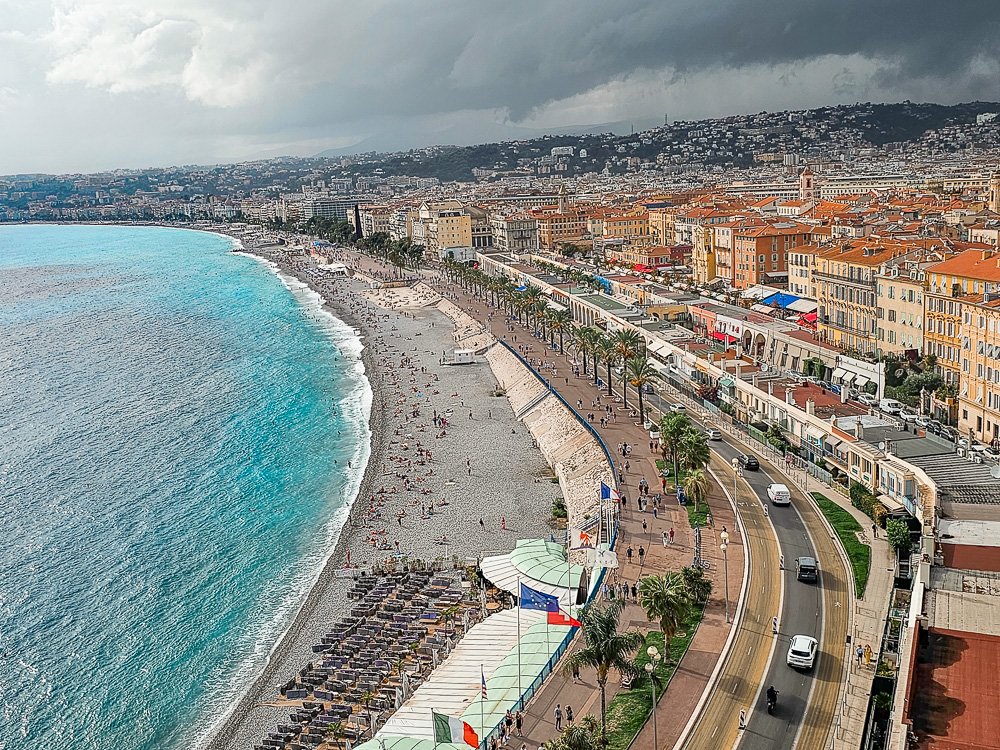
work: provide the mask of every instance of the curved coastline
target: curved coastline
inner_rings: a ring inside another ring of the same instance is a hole
[[[221,750],[230,746],[237,728],[245,721],[253,706],[259,703],[265,692],[274,689],[277,673],[287,666],[288,658],[307,624],[313,620],[317,608],[325,597],[330,586],[337,581],[336,573],[351,541],[345,530],[349,530],[354,519],[357,498],[371,493],[375,477],[383,471],[386,445],[384,432],[374,427],[383,423],[384,403],[382,383],[377,376],[371,349],[362,343],[370,333],[351,310],[337,300],[325,297],[290,267],[244,247],[238,238],[216,232],[208,232],[233,241],[233,252],[250,257],[267,266],[291,290],[288,281],[293,280],[318,295],[320,308],[335,321],[353,330],[359,349],[356,355],[361,366],[358,374],[367,388],[367,453],[364,471],[341,512],[334,515],[328,523],[332,531],[327,552],[308,588],[308,592],[283,631],[273,643],[263,664],[255,669],[250,681],[234,696],[223,714],[215,718],[195,739],[194,746],[200,750]],[[255,654],[252,661],[260,661]]]

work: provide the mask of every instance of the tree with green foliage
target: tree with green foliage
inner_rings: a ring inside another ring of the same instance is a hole
[[[678,445],[678,451],[681,467],[687,471],[703,469],[709,465],[711,455],[707,440],[707,435],[702,430],[691,428],[683,435]]]
[[[627,389],[627,374],[624,370],[624,363],[636,356],[640,349],[641,339],[639,335],[636,331],[629,329],[622,329],[611,334],[611,339],[619,362],[623,363],[622,381],[623,397],[624,407],[628,406],[626,393]]]
[[[699,605],[703,605],[707,602],[711,592],[712,586],[712,581],[705,577],[703,568],[699,567],[688,566],[681,569],[681,574],[690,593],[693,602]]]
[[[569,675],[581,668],[592,668],[595,672],[601,700],[601,738],[602,746],[606,745],[607,733],[606,719],[607,711],[607,682],[612,669],[625,677],[635,677],[639,674],[633,656],[644,641],[643,636],[636,630],[619,631],[621,615],[624,609],[624,601],[618,600],[605,604],[591,603],[584,608],[580,617],[583,641],[582,646],[564,658],[563,673]]]
[[[660,439],[661,451],[665,461],[668,457],[672,462],[674,483],[677,484],[679,475],[679,458],[678,449],[682,439],[691,426],[691,420],[686,414],[679,412],[672,412],[663,416],[660,421]]]
[[[628,360],[625,364],[626,379],[636,390],[638,395],[640,423],[645,424],[644,397],[643,390],[647,384],[657,376],[657,372],[645,355],[638,355]]]
[[[905,521],[898,519],[889,519],[886,524],[886,534],[888,542],[893,549],[898,553],[907,553],[912,547],[909,528]]]
[[[564,347],[564,335],[572,329],[573,317],[570,311],[565,309],[553,310],[549,321],[550,330],[558,333],[559,341],[559,352],[563,355]]]
[[[602,741],[601,726],[597,719],[591,715],[586,715],[577,723],[566,727],[559,736],[543,743],[541,747],[545,750],[601,750],[606,744]]]
[[[684,485],[685,495],[689,503],[693,500],[696,512],[700,509],[700,504],[707,499],[708,491],[710,485],[708,476],[703,469],[699,468],[691,471],[685,476]]]
[[[652,575],[641,578],[638,585],[639,603],[645,611],[648,620],[658,622],[664,639],[664,659],[669,659],[669,643],[688,615],[692,605],[692,594],[682,574],[674,570],[661,575]]]

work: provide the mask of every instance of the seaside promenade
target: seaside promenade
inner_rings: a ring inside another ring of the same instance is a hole
[[[740,627],[733,653],[750,645],[756,656],[753,663],[717,664],[731,629],[725,621],[717,532],[726,525],[732,537],[729,552],[729,600],[734,610],[742,582],[744,541],[754,548],[754,579],[762,578],[761,592],[748,590],[748,612],[763,608],[749,599],[778,595],[771,580],[759,573],[778,552],[772,534],[764,533],[763,525],[745,515],[757,511],[753,503],[743,504],[744,521],[752,522],[747,541],[742,539],[724,488],[714,484],[709,500],[716,526],[703,532],[703,554],[712,564],[713,596],[693,640],[656,711],[657,747],[674,747],[718,664],[718,688],[706,707],[702,723],[724,729],[729,745],[739,737],[736,718],[740,707],[752,705],[756,685],[749,684],[757,673],[762,680],[770,647],[770,630],[756,623],[759,613]],[[594,385],[592,376],[574,375],[575,361],[570,354],[559,354],[528,329],[437,273],[424,272],[434,287],[515,349],[572,405],[583,403],[582,413],[599,412],[610,402],[605,390]],[[656,520],[630,505],[622,516],[618,550],[622,561],[621,578],[630,583],[646,574],[688,566],[693,556],[691,532],[685,508],[665,502]],[[811,707],[804,726],[809,742],[825,747],[857,746],[860,742],[874,669],[848,661],[847,685],[837,690],[842,660],[838,655],[824,670],[824,698]],[[835,592],[828,593],[831,614],[824,630],[835,643],[843,630],[853,630],[854,641],[870,643],[876,651],[891,580],[886,567],[889,556],[884,539],[863,540],[872,546],[872,573],[864,598],[853,607],[842,607]],[[523,740],[530,749],[557,735],[552,714],[556,704],[572,706],[575,717],[599,713],[599,693],[591,675],[583,674],[577,682],[558,676],[548,681],[528,707]],[[624,474],[623,491],[632,499],[643,476],[654,490],[659,487],[659,472],[645,431],[616,394],[612,420],[605,426],[593,425],[610,447],[627,441],[634,449]],[[789,477],[805,492],[822,492],[849,511],[867,528],[863,514],[814,479],[793,474]],[[826,555],[838,555],[837,545],[823,527],[816,512],[813,533]],[[643,610],[631,602],[623,615],[624,625],[650,629]],[[732,473],[725,461],[713,459],[712,469],[725,486],[731,487]],[[653,746],[653,722],[647,722],[633,744],[637,747]],[[647,552],[642,565],[628,562],[623,550],[643,544]],[[675,545],[657,544],[663,529],[675,528]],[[374,275],[387,271],[367,257],[356,259]],[[725,430],[734,447],[747,438],[737,431]],[[698,726],[691,747],[702,747],[705,733]],[[723,687],[734,680],[749,683],[734,692]],[[617,684],[609,686],[609,701],[616,691]],[[723,740],[711,726],[712,740]]]
[[[574,374],[573,355],[552,350],[525,328],[435,272],[425,272],[425,278],[442,294],[487,327],[495,337],[512,345],[572,406],[582,402],[581,416],[612,406],[612,419],[603,427],[596,421],[592,424],[613,453],[624,480],[619,488],[630,500],[621,516],[617,549],[621,563],[616,579],[631,585],[644,575],[680,569],[693,563],[694,539],[686,507],[677,504],[669,487],[655,519],[651,507],[640,513],[635,503],[640,479],[645,479],[653,493],[660,489],[659,452],[652,450],[648,434],[631,414],[635,393],[627,409],[618,396],[608,398],[606,389],[595,385],[592,375]],[[728,554],[728,594],[730,610],[734,612],[743,581],[744,541],[726,490],[713,482],[708,500],[714,526],[702,529],[702,555],[710,567],[706,574],[713,584],[712,594],[699,627],[658,705],[656,713],[658,746],[673,747],[702,697],[732,627],[726,620],[726,578],[719,534],[725,528],[730,535]],[[527,707],[522,741],[532,749],[557,736],[554,720],[554,706],[572,706],[575,717],[600,713],[600,694],[592,674],[584,672],[577,681],[559,675],[549,680]],[[384,278],[394,271],[367,256],[351,253],[350,262],[357,270],[376,278]],[[655,628],[638,604],[630,601],[622,617],[623,625],[647,631]],[[639,737],[638,746],[652,746],[652,725],[649,721]],[[627,442],[632,449],[629,459],[615,454],[615,446]],[[674,529],[674,543],[663,545],[662,535]],[[608,685],[608,702],[619,689],[617,681]],[[712,469],[722,472],[731,471],[723,462],[715,462]],[[635,552],[630,563],[625,550],[631,546]],[[641,563],[638,553],[640,546],[645,551]]]

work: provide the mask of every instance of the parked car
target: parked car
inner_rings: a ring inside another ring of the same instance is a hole
[[[940,433],[941,437],[942,437],[950,441],[955,442],[958,438],[958,434],[957,430],[949,426],[942,426]]]
[[[915,423],[919,415],[915,412],[911,411],[907,409],[903,409],[897,414],[906,424]]]
[[[818,648],[818,641],[814,637],[798,634],[792,637],[790,643],[786,659],[787,664],[792,667],[798,669],[810,670],[814,667]]]
[[[871,394],[865,393],[860,393],[856,398],[857,401],[862,404],[868,406],[876,406],[880,400],[876,396]]]
[[[781,483],[771,483],[767,489],[767,495],[773,504],[786,506],[791,504],[791,495],[787,486]]]
[[[718,441],[722,439],[722,435],[721,431],[715,428],[707,428],[705,431],[708,440]]]
[[[932,421],[929,417],[922,415],[918,415],[914,421],[914,424],[918,427],[925,429],[930,429],[930,425]]]
[[[905,406],[902,402],[892,399],[884,399],[879,400],[878,408],[885,413],[891,415],[898,415],[903,410]]]
[[[943,435],[943,430],[946,428],[940,422],[934,419],[930,419],[927,427],[928,431],[936,435]]]
[[[686,406],[683,403],[677,402],[671,405],[671,409],[676,412],[686,412],[687,410]]]
[[[754,471],[759,470],[759,463],[756,457],[748,454],[741,454],[737,459],[739,466],[745,470]]]

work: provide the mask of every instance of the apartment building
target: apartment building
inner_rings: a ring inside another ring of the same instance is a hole
[[[879,352],[900,353],[905,351],[922,352],[924,348],[923,332],[924,316],[925,274],[917,263],[896,260],[883,264],[875,275],[877,316],[876,337]]]
[[[679,209],[673,206],[658,206],[648,208],[648,217],[650,240],[652,244],[661,246],[673,243],[674,239],[674,222]]]
[[[528,215],[536,221],[540,248],[547,250],[554,250],[561,242],[574,242],[589,241],[587,229],[587,216],[585,211],[575,206],[566,206],[564,210],[548,208],[531,209]]]
[[[937,356],[937,367],[946,381],[958,387],[957,419],[960,431],[988,444],[1000,438],[1000,255],[992,249],[967,249],[945,261],[929,266],[926,271],[928,282],[925,331],[926,350]]]
[[[493,246],[498,252],[519,254],[537,252],[539,245],[538,225],[537,220],[525,213],[519,212],[511,214],[492,213],[490,217],[490,225],[493,236]]]
[[[812,274],[816,261],[817,246],[813,244],[806,244],[795,248],[789,252],[787,261],[788,281],[788,290],[791,294],[816,300],[816,289]]]
[[[877,287],[875,274],[882,263],[894,257],[895,249],[864,241],[837,243],[828,249],[817,250],[812,275],[818,304],[817,333],[819,338],[843,350],[865,354],[875,354],[878,348],[876,333],[877,312],[876,303]]]
[[[472,218],[461,201],[454,200],[422,203],[418,210],[418,216],[412,227],[412,239],[414,243],[423,245],[428,252],[440,254],[462,248],[472,249]]]
[[[810,228],[806,225],[793,222],[784,222],[755,227],[734,229],[732,236],[732,254],[734,266],[734,274],[732,286],[737,289],[745,289],[758,284],[774,284],[787,283],[787,257],[792,248],[808,243],[810,239]]]

